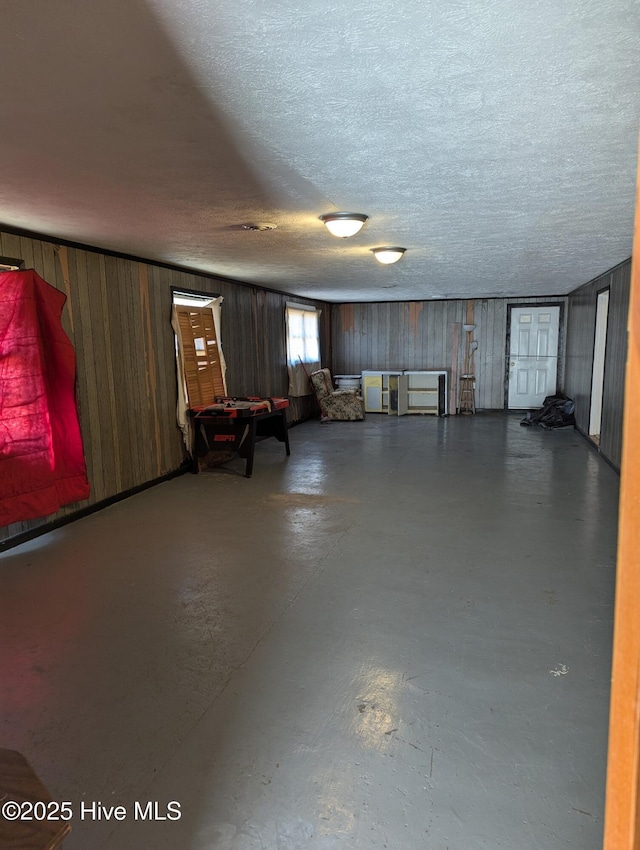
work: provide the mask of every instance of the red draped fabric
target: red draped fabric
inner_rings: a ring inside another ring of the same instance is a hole
[[[32,270],[0,273],[0,526],[52,514],[63,505],[88,498],[89,490],[75,396],[76,359],[72,344],[61,324],[61,315],[66,296],[45,281]]]

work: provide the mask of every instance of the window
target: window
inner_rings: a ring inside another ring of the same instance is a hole
[[[287,303],[286,308],[287,352],[287,362],[289,377],[289,396],[303,396],[312,394],[308,379],[310,373],[320,368],[319,331],[319,318],[320,312],[313,307],[301,304]]]
[[[317,363],[319,359],[318,315],[316,310],[287,307],[288,329],[288,361],[291,366],[301,361],[305,363]]]
[[[24,265],[24,260],[22,259],[4,257],[0,257],[0,272],[9,271],[14,271],[23,269]]]
[[[183,306],[206,307],[212,305],[216,298],[216,296],[206,295],[201,295],[194,293],[185,291],[173,290],[172,296],[173,304]]]

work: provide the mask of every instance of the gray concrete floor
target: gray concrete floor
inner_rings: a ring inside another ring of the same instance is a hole
[[[547,432],[520,427],[520,415],[482,414],[455,418],[369,416],[364,423],[306,423],[291,430],[292,457],[273,439],[258,445],[253,479],[242,478],[243,464],[172,480],[0,556],[2,745],[23,751],[57,799],[72,801],[74,815],[67,850],[373,850],[596,849],[601,847],[610,667],[618,477],[574,431]],[[135,803],[157,802],[160,816],[170,800],[180,804],[181,820],[136,820]],[[118,822],[105,819],[112,806],[122,806],[127,818]],[[91,803],[104,806],[96,820]]]

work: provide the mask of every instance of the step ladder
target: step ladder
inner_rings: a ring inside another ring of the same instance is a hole
[[[476,414],[475,399],[475,376],[470,374],[465,374],[459,377],[459,393],[458,414]]]

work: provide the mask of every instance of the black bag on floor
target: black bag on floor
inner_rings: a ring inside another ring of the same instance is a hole
[[[546,397],[543,402],[543,407],[537,411],[529,411],[520,424],[524,426],[540,425],[543,429],[554,429],[575,426],[575,402],[571,399],[560,393],[555,395]]]

